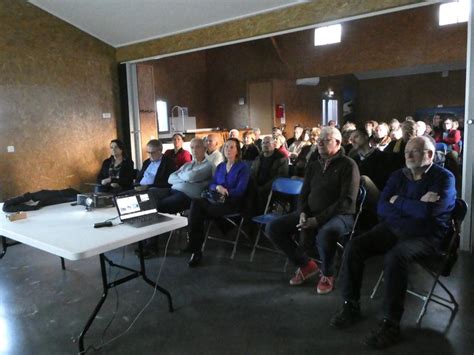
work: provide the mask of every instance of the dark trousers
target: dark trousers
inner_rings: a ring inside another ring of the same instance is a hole
[[[205,220],[218,218],[228,214],[234,213],[239,210],[239,206],[238,201],[228,200],[224,203],[210,203],[207,199],[201,198],[193,199],[191,203],[188,219],[188,224],[189,244],[190,248],[193,253],[198,252],[201,250],[205,235]]]
[[[315,231],[315,242],[321,261],[321,270],[324,276],[332,276],[333,272],[332,267],[333,260],[337,247],[337,243],[341,237],[349,233],[352,227],[354,220],[352,215],[336,215]],[[266,232],[277,246],[281,249],[296,266],[301,267],[305,266],[309,260],[305,252],[303,244],[299,244],[291,237],[297,233],[296,225],[299,223],[299,213],[295,212],[287,215],[284,215],[266,225]]]
[[[369,231],[351,240],[346,247],[342,268],[343,272],[342,293],[345,300],[352,301],[359,301],[365,260],[373,256],[384,254],[384,289],[383,312],[385,318],[395,322],[400,322],[404,309],[404,303],[408,280],[408,265],[416,258],[432,254],[436,252],[435,244],[427,238],[419,237],[398,237],[390,230],[386,224],[380,223]]]
[[[153,197],[155,201],[157,208],[159,212],[174,214],[181,212],[190,208],[190,206],[192,199],[188,197],[185,193],[177,190],[166,188],[150,188],[149,192]]]

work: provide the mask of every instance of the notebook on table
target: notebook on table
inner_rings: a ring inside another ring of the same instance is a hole
[[[169,220],[171,220],[171,218],[158,213],[156,208],[156,204],[152,196],[146,191],[141,192],[137,191],[132,191],[128,193],[117,195],[114,198],[116,207],[118,211],[119,217],[122,222],[137,228],[159,223]]]

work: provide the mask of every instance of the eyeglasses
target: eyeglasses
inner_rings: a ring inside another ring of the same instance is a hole
[[[147,154],[151,154],[149,155],[159,152],[157,151],[147,151]]]
[[[328,138],[322,139],[320,138],[316,140],[317,144],[325,144],[325,145],[330,143],[333,139],[334,141],[334,138]]]
[[[427,149],[420,150],[418,149],[412,149],[414,150],[405,151],[404,153],[405,155],[409,155],[413,154],[413,155],[417,154],[421,154],[429,150]]]

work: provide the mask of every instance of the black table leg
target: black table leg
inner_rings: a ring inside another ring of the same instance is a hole
[[[104,254],[100,254],[100,262],[102,278],[103,286],[103,293],[100,299],[93,312],[89,318],[83,330],[79,336],[79,352],[82,353],[84,352],[84,337],[86,333],[92,324],[94,320],[101,308],[108,294],[108,289],[109,289],[108,285],[107,274],[105,264]]]
[[[171,294],[165,289],[147,277],[143,255],[143,246],[141,240],[138,244],[139,252],[140,270],[135,270],[115,263],[108,259],[104,254],[100,254],[100,263],[103,287],[103,293],[98,303],[89,318],[83,330],[79,336],[78,342],[79,344],[79,352],[84,354],[84,338],[86,334],[100,310],[108,294],[108,290],[121,284],[141,276],[145,282],[149,284],[165,295],[168,299],[169,311],[174,312]],[[130,272],[130,274],[122,278],[109,283],[108,281],[106,267],[106,262],[111,266],[120,268]],[[173,232],[171,232],[170,237],[171,237]]]

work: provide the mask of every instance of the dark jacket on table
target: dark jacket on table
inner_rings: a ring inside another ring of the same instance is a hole
[[[321,158],[316,161],[309,164],[307,168],[302,189],[300,196],[299,207],[299,212],[304,212],[308,215],[316,218],[318,224],[322,225],[336,215],[343,215],[354,214],[356,209],[356,202],[360,181],[360,176],[358,168],[355,162],[344,154],[342,148],[339,152],[325,163]]]
[[[162,154],[161,162],[155,177],[154,184],[150,186],[154,187],[163,188],[168,188],[172,186],[168,183],[168,179],[171,173],[173,173],[176,169],[174,160]],[[143,166],[138,175],[136,180],[136,184],[139,184],[144,175],[145,172],[150,163],[150,159],[146,159],[143,163]]]
[[[456,196],[455,181],[452,173],[436,164],[432,164],[430,168],[424,173],[422,179],[417,181],[413,180],[410,170],[406,168],[398,170],[391,175],[379,199],[378,208],[379,221],[386,223],[393,232],[401,238],[423,237],[432,239],[435,244],[439,243],[449,228],[449,223],[451,212],[454,208]],[[429,191],[437,193],[440,197],[437,202],[423,202],[419,199]],[[398,196],[394,203],[389,203],[394,194]]]
[[[119,174],[118,178],[112,177],[112,183],[118,183],[123,190],[128,190],[133,188],[133,181],[135,177],[134,164],[132,160],[128,158],[124,158],[120,166]],[[109,169],[114,160],[112,156],[107,159],[103,161],[101,169],[97,177],[97,183],[100,184],[102,180],[110,177]]]
[[[353,152],[351,156],[357,164],[359,168],[360,175],[365,175],[369,177],[374,183],[380,191],[384,188],[390,174],[390,170],[387,166],[386,155],[381,151],[375,148],[373,148],[371,152],[363,159],[357,152]]]

